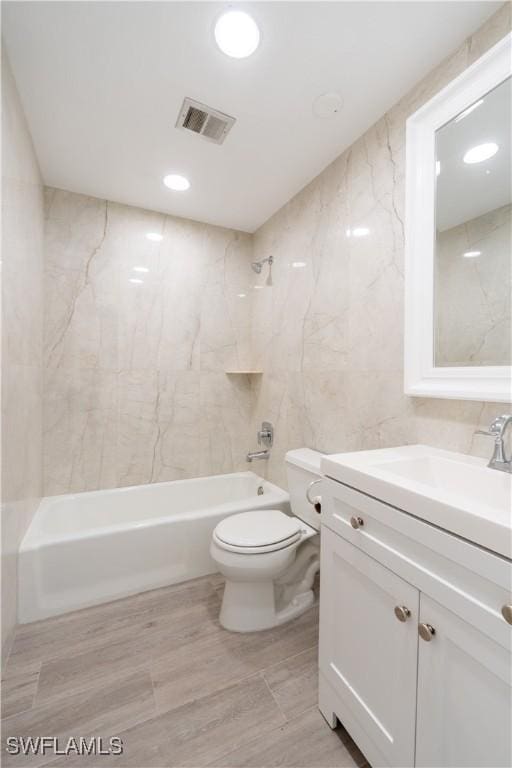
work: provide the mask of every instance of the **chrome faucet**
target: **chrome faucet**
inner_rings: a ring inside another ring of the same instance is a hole
[[[494,438],[494,449],[493,454],[488,464],[489,468],[510,473],[512,473],[512,458],[506,458],[504,443],[504,435],[509,424],[512,423],[512,415],[508,414],[504,414],[495,418],[492,422],[488,430],[477,430],[475,434],[490,436]]]
[[[247,453],[246,460],[247,462],[251,462],[257,460],[268,460],[270,456],[270,451],[267,449],[259,451],[251,452]]]
[[[257,436],[258,444],[261,445],[267,446],[267,448],[263,450],[248,453],[246,457],[246,462],[251,462],[255,460],[268,460],[270,456],[270,448],[272,447],[274,434],[273,425],[269,422],[264,421],[261,426],[261,430],[257,431]]]

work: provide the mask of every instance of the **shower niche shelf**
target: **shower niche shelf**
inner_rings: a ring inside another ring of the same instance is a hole
[[[263,370],[247,369],[243,370],[241,369],[238,369],[234,370],[227,370],[225,371],[226,375],[259,375],[263,374]]]

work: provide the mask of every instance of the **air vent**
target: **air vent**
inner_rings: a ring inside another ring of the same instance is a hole
[[[219,111],[188,98],[185,98],[176,123],[176,127],[185,130],[198,134],[208,140],[221,145],[235,122],[235,118],[229,116]]]
[[[208,113],[204,111],[191,106],[190,105],[183,122],[183,127],[200,134],[202,129],[203,128],[208,117]]]

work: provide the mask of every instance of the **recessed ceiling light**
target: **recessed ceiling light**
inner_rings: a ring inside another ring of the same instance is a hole
[[[244,293],[240,293],[236,295],[240,298],[245,298],[246,296],[246,294]]]
[[[498,152],[499,146],[493,142],[488,142],[474,147],[468,150],[465,154],[463,159],[466,164],[473,164],[482,162],[494,156]]]
[[[253,286],[255,290],[259,290],[263,288],[263,286],[261,285],[255,285]]]
[[[465,118],[467,116],[475,109],[482,104],[484,100],[480,99],[472,105],[459,114],[455,119],[454,122],[458,122]]]
[[[143,284],[144,281],[142,279],[134,278],[130,278],[129,281],[130,282],[134,284]]]
[[[146,234],[146,238],[151,241],[158,242],[159,242],[163,239],[163,235],[157,233],[151,232]]]
[[[257,49],[260,39],[260,34],[258,26],[250,15],[243,11],[235,10],[231,10],[220,16],[215,25],[214,33],[216,42],[221,51],[227,55],[234,58],[245,58],[251,55]]]
[[[190,187],[190,183],[186,177],[176,174],[169,174],[164,177],[163,181],[164,185],[171,189],[175,191],[187,191]]]
[[[292,267],[295,268],[302,268],[306,266],[307,264],[307,262],[301,261],[295,261],[293,262],[292,263]]]
[[[441,171],[441,164],[439,160],[437,160],[435,166],[436,172],[436,176],[439,176]]]
[[[134,268],[133,266],[133,271],[141,273],[148,273],[149,271],[150,270],[146,267],[142,266],[135,266]]]
[[[481,255],[481,251],[477,250],[473,250],[475,251],[470,251],[464,252],[463,256],[466,258],[473,258],[477,257]]]

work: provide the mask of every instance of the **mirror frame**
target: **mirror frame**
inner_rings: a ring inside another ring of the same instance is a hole
[[[510,402],[512,398],[512,366],[484,366],[436,367],[434,355],[434,270],[435,248],[435,135],[437,130],[512,75],[512,33],[510,33],[417,111],[407,119],[406,128],[405,289],[404,348],[404,388],[406,394],[413,396],[498,402]]]

